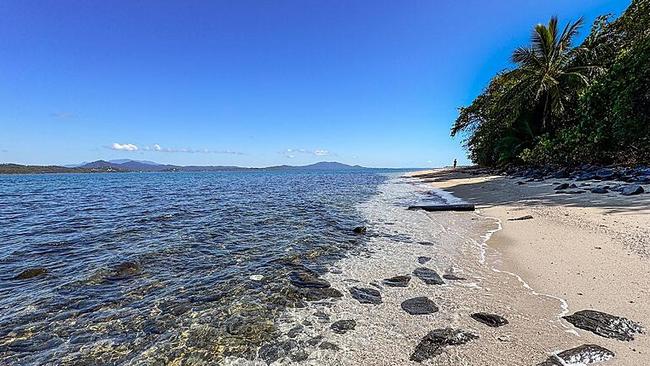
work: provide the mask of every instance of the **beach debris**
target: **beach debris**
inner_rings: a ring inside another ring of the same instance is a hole
[[[250,279],[254,281],[261,281],[264,277],[263,275],[255,274],[257,275],[253,275],[249,276],[249,280]]]
[[[614,338],[623,341],[630,341],[634,340],[634,335],[638,333],[643,333],[644,329],[641,325],[628,319],[593,310],[582,310],[570,315],[562,317],[564,319],[578,328],[589,331],[600,336],[608,338]]]
[[[391,287],[407,287],[410,281],[411,277],[408,275],[400,275],[385,279],[383,281],[384,285]]]
[[[449,280],[456,280],[460,281],[462,280],[466,280],[466,278],[464,277],[457,276],[456,274],[450,273],[445,273],[447,274],[443,274],[442,278]]]
[[[317,274],[313,272],[304,270],[306,271],[292,271],[289,275],[289,281],[295,286],[301,288],[327,288],[331,286],[329,282],[323,279],[319,278]]]
[[[418,241],[418,244],[426,246],[434,246],[435,244],[434,242],[428,241]]]
[[[591,193],[600,194],[604,194],[609,192],[607,187],[595,187],[590,190]]]
[[[409,206],[407,210],[419,210],[419,209],[431,212],[442,211],[474,211],[475,209],[474,204],[464,203],[466,204],[457,204],[435,205],[419,205]]]
[[[339,346],[331,342],[327,341],[323,341],[319,346],[320,349],[327,350],[337,351],[340,349]]]
[[[616,355],[611,351],[601,346],[590,344],[586,344],[549,356],[547,360],[537,365],[540,366],[553,366],[576,365],[589,365],[606,361],[611,359]]]
[[[423,264],[424,264],[430,261],[433,258],[426,256],[419,256],[417,259],[418,263]]]
[[[413,274],[428,285],[441,285],[445,283],[442,279],[438,274],[438,273],[431,269],[424,267],[419,267],[413,271]]]
[[[508,221],[521,221],[526,220],[533,219],[533,216],[531,215],[524,215],[526,216],[522,216],[514,218],[509,218]]]
[[[331,328],[334,333],[343,334],[351,330],[354,330],[356,326],[356,321],[351,319],[347,320],[339,320],[331,324],[330,328]]]
[[[503,326],[509,323],[508,320],[501,316],[500,315],[483,312],[477,312],[479,313],[474,313],[470,315],[473,319],[488,326],[493,327],[498,327]]]
[[[381,293],[378,290],[370,288],[354,287],[348,289],[353,298],[357,300],[363,304],[372,304],[376,305],[382,303]]]
[[[431,300],[424,296],[408,299],[401,303],[401,308],[405,311],[411,315],[422,315],[435,313],[439,310],[435,303]]]
[[[639,194],[644,193],[644,189],[642,186],[638,185],[629,185],[631,186],[624,187],[621,192],[622,195],[627,196],[635,195]]]
[[[367,228],[364,226],[358,226],[353,229],[353,232],[356,234],[365,234],[367,232]]]
[[[48,270],[45,268],[40,267],[36,267],[34,268],[29,268],[24,270],[15,276],[14,275],[13,279],[18,280],[24,280],[29,279],[47,274]]]
[[[439,355],[443,352],[445,347],[464,344],[472,340],[480,338],[476,334],[469,332],[448,327],[430,331],[420,342],[416,347],[410,358],[411,361],[422,362],[426,360]]]

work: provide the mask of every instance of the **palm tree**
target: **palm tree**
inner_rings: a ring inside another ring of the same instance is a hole
[[[508,73],[509,77],[515,78],[518,84],[515,89],[526,93],[531,96],[541,109],[541,120],[542,130],[546,130],[553,125],[554,118],[559,116],[565,111],[565,104],[575,93],[577,84],[585,84],[589,82],[588,76],[598,67],[591,65],[585,65],[583,56],[588,50],[584,47],[572,47],[572,41],[578,32],[583,23],[582,19],[567,24],[561,33],[558,32],[558,22],[557,17],[552,17],[547,25],[539,24],[535,26],[529,47],[521,47],[515,50],[512,55],[512,61],[517,64],[517,68]]]

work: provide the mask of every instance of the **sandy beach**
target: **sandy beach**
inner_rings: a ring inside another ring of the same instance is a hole
[[[495,233],[487,243],[490,248],[495,250],[494,265],[496,269],[515,273],[535,291],[565,299],[569,313],[584,309],[593,309],[632,319],[646,326],[650,325],[650,194],[625,197],[616,192],[605,194],[558,194],[552,188],[565,180],[552,179],[541,182],[527,182],[523,185],[521,179],[481,174],[475,175],[464,171],[441,170],[417,175],[432,185],[476,205],[481,216],[498,218],[503,229]],[[548,341],[559,350],[568,343],[575,346],[586,343],[598,344],[615,352],[617,356],[606,364],[614,365],[642,365],[650,362],[650,339],[644,334],[629,343],[596,336],[591,333],[577,329],[577,335]],[[530,215],[532,219],[511,221],[510,219]],[[531,316],[541,310],[530,308]],[[597,182],[585,182],[595,186]]]

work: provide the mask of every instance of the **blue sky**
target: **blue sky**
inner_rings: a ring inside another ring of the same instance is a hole
[[[528,42],[532,26],[557,14],[563,22],[583,16],[587,24],[583,36],[596,16],[606,13],[620,14],[630,2],[597,0],[419,1],[314,1],[310,0],[164,1],[48,1],[4,0],[0,6],[0,161],[34,164],[64,164],[101,159],[142,159],[178,164],[262,166],[280,164],[300,165],[325,160],[381,167],[418,167],[447,165],[456,156],[462,164],[467,162],[460,138],[451,139],[448,132],[460,106],[470,103],[496,72],[507,67],[511,50]]]

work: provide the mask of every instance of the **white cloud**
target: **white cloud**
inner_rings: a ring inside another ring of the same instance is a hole
[[[312,155],[317,156],[324,156],[333,155],[328,150],[322,149],[308,150],[310,149],[285,149],[287,150],[281,152],[284,156],[288,158],[292,158],[296,157],[297,154]]]
[[[188,153],[192,154],[196,153],[211,154],[222,154],[241,155],[245,155],[241,152],[234,151],[228,150],[216,150],[206,149],[178,148],[174,148],[164,147],[159,144],[153,144],[151,147],[149,146],[144,147],[143,150],[147,151],[151,151],[169,153]]]
[[[135,151],[139,150],[138,146],[128,143],[123,144],[117,143],[113,143],[110,148],[114,150],[123,151]]]

